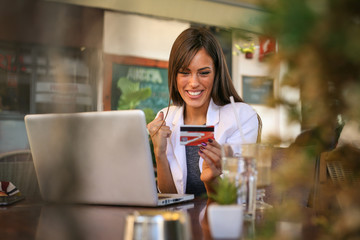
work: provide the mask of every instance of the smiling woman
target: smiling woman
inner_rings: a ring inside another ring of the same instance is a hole
[[[211,192],[213,183],[216,182],[222,171],[221,166],[221,153],[220,148],[221,144],[235,142],[241,143],[241,131],[244,135],[244,141],[248,143],[255,143],[257,138],[258,130],[257,114],[249,105],[245,104],[236,92],[229,74],[223,52],[219,43],[209,31],[203,28],[189,28],[181,33],[175,41],[171,51],[169,61],[168,80],[170,100],[174,106],[169,106],[161,110],[156,117],[148,126],[153,143],[158,175],[158,186],[160,191],[174,193],[187,193],[200,195]],[[198,146],[185,146],[180,144],[180,128],[184,125],[205,125],[214,126],[214,138],[203,142]],[[230,95],[235,98],[235,111],[241,123],[242,129],[240,130],[236,124],[234,111],[230,103]]]
[[[201,48],[196,54],[193,58],[188,67],[180,70],[177,75],[177,86],[179,93],[187,106],[184,118],[184,123],[191,125],[200,125],[206,122],[206,114],[207,110],[210,100],[211,91],[213,86],[215,71],[213,61],[204,48]],[[200,112],[204,112],[201,114],[202,118],[196,118],[195,114],[199,116]]]

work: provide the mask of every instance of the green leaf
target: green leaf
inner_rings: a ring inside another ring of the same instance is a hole
[[[123,94],[134,92],[139,90],[140,88],[140,83],[138,82],[134,82],[125,77],[121,77],[118,81],[117,83],[117,87],[120,89]]]
[[[154,120],[155,116],[156,116],[153,109],[149,108],[144,108],[143,110],[145,114],[146,118],[146,123],[148,123]]]
[[[150,88],[146,88],[140,89],[140,83],[138,82],[133,82],[127,78],[126,77],[122,77],[118,80],[117,85],[117,86],[121,91],[121,95],[119,99],[118,106],[118,110],[133,109],[135,109],[140,103],[142,101],[150,97],[152,92]]]
[[[214,193],[210,193],[209,197],[219,204],[221,205],[225,205],[234,204],[237,202],[237,196],[238,188],[234,182],[229,180],[227,177],[222,177],[224,178],[219,178],[217,184],[214,185]]]

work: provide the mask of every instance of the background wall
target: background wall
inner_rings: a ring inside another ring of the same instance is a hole
[[[177,35],[192,24],[186,21],[174,20],[110,11],[105,11],[104,16],[104,28],[103,48],[105,54],[113,54],[123,56],[133,56],[167,61],[173,43]],[[233,40],[232,75],[235,87],[242,97],[242,76],[259,76],[270,77],[274,79],[274,93],[276,97],[280,94],[285,94],[285,97],[290,97],[294,99],[299,99],[299,94],[295,91],[287,91],[280,93],[279,89],[281,77],[281,69],[270,69],[266,63],[259,61],[259,49],[258,34],[245,31],[233,30]],[[261,116],[263,123],[263,140],[266,141],[273,135],[280,136],[286,139],[296,137],[300,131],[300,125],[292,125],[287,123],[285,110],[280,108],[272,108],[264,105],[250,104]],[[249,42],[249,38],[254,42],[257,47],[255,51],[253,59],[246,59],[244,54],[236,54],[235,44],[242,45]],[[102,99],[102,89],[99,89],[99,99]],[[102,109],[102,102],[99,101],[98,109]],[[245,34],[248,38],[244,39]]]
[[[103,68],[102,53],[120,56],[132,56],[167,61],[172,44],[178,34],[191,25],[205,25],[231,32],[238,31],[256,36],[260,33],[258,22],[266,13],[257,9],[245,8],[223,4],[212,1],[204,1],[130,0],[115,1],[81,0],[38,0],[31,3],[20,0],[5,0],[0,3],[3,7],[1,17],[0,40],[16,43],[37,44],[44,46],[75,47],[80,49],[95,48],[99,54],[95,56],[99,60],[96,65],[100,72]],[[270,73],[265,64],[259,62],[256,53],[253,60],[244,59],[244,55],[233,55],[231,68],[234,82],[237,89],[242,96],[241,76],[245,75],[254,76],[273,76],[275,80],[275,95],[284,94],[293,99],[298,99],[298,92],[294,90],[279,91],[279,82],[281,78],[281,68]],[[296,136],[301,129],[297,126],[290,128],[286,121],[284,110],[271,108],[259,105],[252,105],[261,116],[263,121],[263,138],[267,139],[270,134]],[[102,110],[103,90],[103,74],[90,74],[96,79],[97,89],[97,110]],[[11,128],[16,130],[10,132],[18,135],[16,129],[24,134],[22,116],[16,119],[19,123],[6,124],[6,130]],[[4,141],[11,139],[1,134],[1,147],[8,149],[10,145]],[[26,142],[18,141],[18,145],[12,145],[11,149],[24,148]],[[238,35],[234,34],[233,39],[233,44],[243,41]],[[1,121],[0,129],[5,129],[5,121]]]
[[[168,60],[172,44],[178,35],[191,25],[187,22],[183,22],[172,20],[168,20],[153,18],[132,14],[119,13],[119,12],[106,11],[104,15],[104,31],[103,44],[104,53],[122,55],[134,56],[167,61]]]
[[[259,61],[259,34],[254,34],[254,33],[234,31],[233,34],[233,69],[232,74],[234,83],[237,90],[241,97],[243,96],[242,76],[267,77],[274,79],[274,96],[277,97],[281,96],[287,99],[291,99],[295,102],[299,102],[300,98],[299,91],[294,89],[280,89],[283,70],[285,70],[285,66],[278,68],[272,68],[264,61]],[[300,132],[301,128],[300,124],[293,124],[288,122],[286,111],[283,107],[272,107],[262,104],[250,104],[258,113],[262,117],[263,125],[262,140],[266,142],[273,136],[279,136],[283,139],[291,139],[296,137]],[[255,46],[255,51],[252,59],[245,58],[245,54],[241,53],[235,46],[235,44],[242,46],[253,42]]]
[[[259,21],[266,13],[254,5],[248,5],[247,7],[243,7],[240,0],[238,4],[227,4],[226,1],[218,0],[150,0],[95,0],[45,0],[43,1],[66,3],[98,8],[108,10],[113,10],[118,12],[133,13],[149,16],[153,16],[166,19],[176,19],[180,21],[192,22],[202,24],[227,28],[243,29],[248,31],[257,32],[261,32]]]

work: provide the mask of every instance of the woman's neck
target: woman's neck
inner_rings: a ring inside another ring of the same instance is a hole
[[[184,124],[187,125],[202,125],[206,124],[206,119],[208,106],[205,108],[200,108],[200,109],[188,107],[185,104],[184,117]]]

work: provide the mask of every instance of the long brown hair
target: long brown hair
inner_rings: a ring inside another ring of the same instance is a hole
[[[176,39],[172,47],[169,60],[168,77],[168,82],[170,99],[174,105],[180,106],[184,104],[183,100],[177,89],[177,82],[176,80],[177,74],[180,69],[188,67],[192,59],[201,48],[205,49],[212,59],[215,67],[215,76],[211,96],[216,105],[222,106],[229,103],[230,103],[230,96],[233,96],[236,102],[244,102],[237,93],[235,89],[228,70],[224,54],[219,43],[210,31],[204,28],[198,28],[192,27],[183,31]]]

